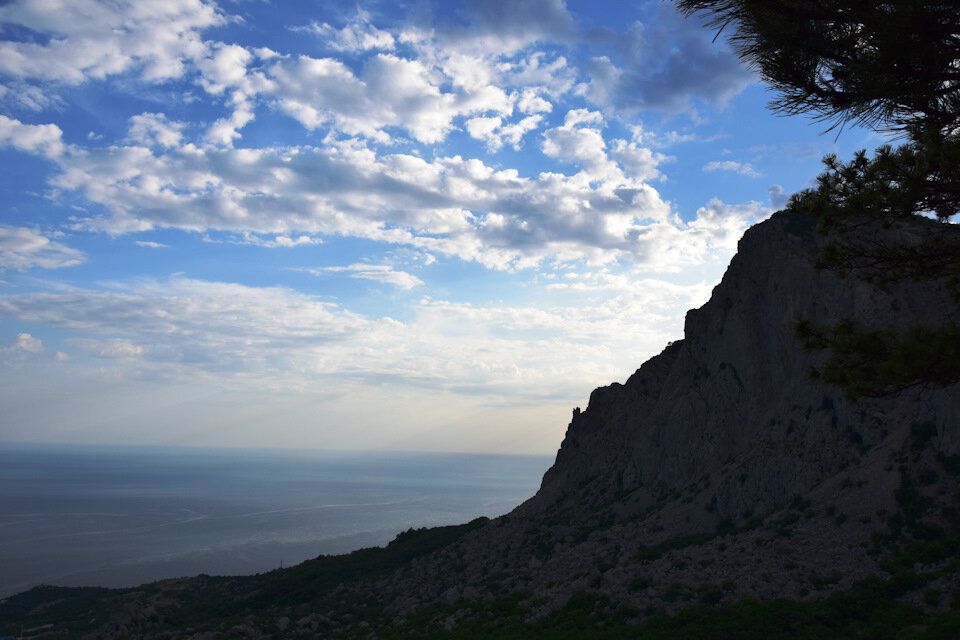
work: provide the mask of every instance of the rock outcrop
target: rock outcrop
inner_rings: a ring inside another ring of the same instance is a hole
[[[714,478],[710,491],[702,497],[712,517],[699,517],[701,527],[769,510],[844,469],[885,438],[906,433],[915,423],[935,426],[935,447],[945,455],[960,454],[960,387],[935,390],[913,389],[889,397],[848,402],[840,390],[811,379],[808,371],[824,354],[803,351],[794,333],[797,320],[804,318],[826,325],[850,316],[868,326],[904,328],[916,325],[937,325],[960,320],[960,309],[942,282],[873,284],[814,266],[824,240],[815,234],[815,222],[798,214],[782,212],[746,232],[728,269],[707,304],[687,313],[684,339],[670,345],[623,383],[595,389],[585,412],[576,412],[552,468],[546,473],[540,492],[517,511],[527,519],[558,511],[584,512],[609,504],[625,515],[641,513],[663,493],[682,489],[709,475]],[[910,234],[911,228],[880,230],[880,234]]]
[[[644,364],[625,382],[595,389],[585,410],[576,410],[553,466],[547,471],[537,494],[513,511],[372,587],[378,594],[397,589],[406,595],[386,607],[404,615],[426,604],[528,591],[545,600],[544,610],[559,606],[574,594],[596,590],[629,607],[682,609],[669,592],[678,586],[731,585],[720,601],[729,604],[739,597],[817,599],[884,570],[875,541],[902,534],[905,520],[945,532],[960,509],[960,384],[938,389],[917,387],[884,397],[848,401],[840,390],[810,378],[809,371],[827,355],[803,350],[796,336],[796,322],[802,318],[826,325],[850,317],[867,326],[900,328],[960,321],[960,307],[943,282],[876,284],[816,268],[823,241],[813,219],[783,211],[747,231],[723,279],[704,306],[687,314],[684,337]],[[919,221],[879,232],[908,238],[926,223]],[[916,477],[928,478],[922,489],[913,493]]]

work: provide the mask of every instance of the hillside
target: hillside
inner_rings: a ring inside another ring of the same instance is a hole
[[[825,354],[802,350],[794,334],[801,317],[824,323],[850,316],[869,326],[903,327],[960,321],[960,307],[940,282],[874,285],[815,267],[823,241],[812,219],[781,212],[748,231],[720,284],[704,307],[688,312],[684,337],[641,366],[626,382],[595,389],[585,410],[576,409],[556,459],[537,494],[505,517],[454,527],[406,532],[387,547],[312,560],[293,568],[245,578],[184,578],[126,590],[39,588],[0,603],[0,635],[18,633],[21,623],[36,630],[29,637],[153,638],[306,637],[480,636],[615,637],[644,631],[652,637],[705,637],[704,628],[721,637],[802,637],[848,636],[891,637],[904,628],[919,637],[953,637],[960,629],[960,388],[912,388],[888,397],[850,401],[840,391],[810,378],[809,371]],[[918,220],[882,231],[904,240],[925,230],[928,221]],[[957,233],[955,226],[939,225],[939,233]]]

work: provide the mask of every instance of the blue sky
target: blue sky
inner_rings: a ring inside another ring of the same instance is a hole
[[[340,2],[20,0],[0,5],[0,365],[1,441],[27,441],[552,453],[560,443],[573,406],[585,404],[592,388],[625,378],[669,341],[682,337],[684,312],[705,302],[748,226],[763,219],[816,176],[821,155],[878,146],[873,134],[855,129],[821,135],[823,124],[769,113],[770,92],[699,21],[682,19],[667,2],[491,1]]]

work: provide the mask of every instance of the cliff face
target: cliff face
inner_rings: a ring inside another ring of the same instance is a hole
[[[724,277],[705,305],[686,314],[685,337],[646,363],[624,383],[595,389],[585,412],[575,412],[553,466],[545,475],[540,492],[517,511],[526,518],[561,511],[582,512],[611,502],[622,516],[640,512],[666,492],[677,491],[709,475],[714,478],[702,509],[713,516],[698,515],[704,527],[751,512],[764,512],[844,469],[885,438],[901,436],[916,424],[935,424],[934,446],[945,455],[960,454],[960,388],[913,390],[882,399],[848,402],[838,389],[810,379],[809,368],[824,356],[802,350],[795,336],[795,322],[804,317],[825,325],[850,316],[867,325],[903,328],[919,324],[934,325],[960,320],[958,306],[941,283],[900,283],[878,286],[814,266],[824,240],[815,234],[815,221],[795,214],[781,213],[747,231]],[[917,230],[915,226],[881,232],[908,237]]]
[[[642,365],[626,382],[595,389],[584,412],[576,410],[555,460],[536,495],[513,511],[376,586],[378,594],[395,589],[407,595],[394,600],[387,610],[406,613],[430,602],[453,602],[512,592],[530,592],[548,601],[543,610],[561,605],[574,594],[595,590],[629,606],[679,609],[670,585],[729,585],[720,602],[730,604],[740,597],[816,599],[885,570],[876,540],[887,540],[893,549],[927,533],[960,530],[960,383],[941,389],[915,388],[882,398],[848,401],[838,389],[811,379],[808,370],[828,354],[804,351],[794,334],[798,318],[829,325],[849,316],[867,326],[902,328],[960,322],[960,308],[943,282],[876,284],[815,267],[824,242],[811,218],[781,212],[746,232],[725,275],[706,304],[686,315],[685,337]],[[905,242],[925,229],[925,220],[879,231],[891,241]],[[959,573],[941,576],[935,586],[945,592],[958,588]],[[958,233],[956,226],[939,226],[937,233]]]

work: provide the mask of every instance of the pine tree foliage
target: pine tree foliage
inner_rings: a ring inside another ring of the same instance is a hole
[[[869,329],[848,318],[831,327],[821,327],[802,320],[798,323],[797,334],[803,346],[808,349],[831,349],[831,357],[821,366],[810,370],[813,377],[843,388],[848,398],[875,397],[897,392],[919,385],[947,385],[957,380],[960,363],[960,327],[954,324],[936,328],[915,327],[901,333],[886,329]]]
[[[709,25],[721,31],[736,30],[728,37],[736,52],[781,95],[772,103],[775,109],[788,114],[812,113],[835,124],[854,120],[875,129],[904,129],[920,125],[950,132],[960,126],[960,8],[957,1],[898,0],[894,1],[832,0],[677,0],[682,13],[706,15]]]
[[[781,114],[808,114],[835,127],[852,122],[907,137],[907,143],[895,148],[885,144],[871,157],[861,150],[848,163],[828,155],[815,187],[794,195],[787,208],[815,215],[829,240],[818,265],[876,282],[933,280],[945,286],[960,305],[960,235],[951,221],[960,211],[960,4],[956,1],[897,0],[883,3],[848,0],[676,0],[683,14],[706,16],[709,25],[727,36],[738,55],[780,94],[770,105]],[[960,380],[960,327],[956,324],[913,328],[905,332],[865,327],[850,319],[827,328],[800,320],[797,335],[808,349],[828,349],[830,356],[813,374],[844,389],[849,397],[882,395],[918,385],[943,386]],[[879,231],[902,226],[903,220],[910,220],[909,231],[898,235]]]
[[[842,164],[834,154],[824,158],[826,171],[817,177],[817,186],[794,195],[787,207],[792,210],[811,214],[819,220],[821,230],[830,232],[830,240],[819,259],[819,266],[837,269],[879,283],[901,280],[942,280],[956,298],[960,296],[960,235],[934,221],[946,222],[956,215],[960,206],[960,144],[951,138],[937,135],[931,143],[913,142],[894,148],[883,146],[869,159],[864,151],[858,152],[851,161]],[[905,219],[912,220],[911,233],[900,235],[896,242],[889,240],[889,234],[877,233],[878,225],[888,228]],[[919,214],[924,214],[930,218],[917,220]]]

